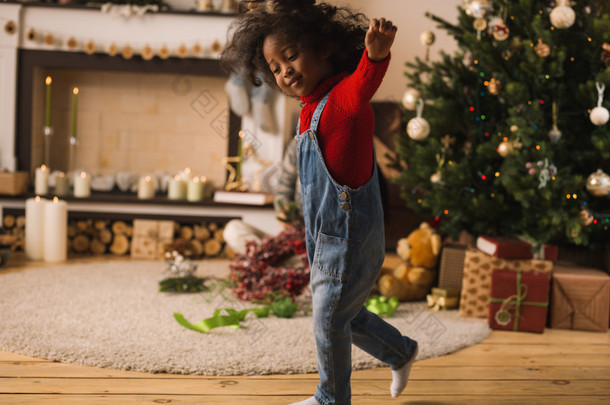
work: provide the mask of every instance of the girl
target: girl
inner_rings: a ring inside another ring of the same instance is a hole
[[[417,354],[417,342],[400,334],[398,330],[367,310],[364,305],[376,279],[384,259],[384,239],[383,216],[373,144],[373,116],[370,100],[380,84],[388,66],[396,28],[390,21],[373,19],[367,26],[364,15],[312,0],[275,0],[239,16],[230,29],[231,39],[222,56],[222,64],[232,72],[245,72],[253,83],[259,83],[258,74],[263,73],[266,81],[275,84],[287,95],[300,98],[304,105],[301,111],[297,139],[299,174],[301,184],[308,256],[311,268],[314,337],[316,342],[320,382],[315,396],[298,403],[311,405],[350,404],[351,348],[352,343],[389,365],[392,370],[393,380],[390,389],[392,397],[398,396],[406,386],[411,366]]]

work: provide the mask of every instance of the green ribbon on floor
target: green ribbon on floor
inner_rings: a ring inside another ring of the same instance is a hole
[[[384,315],[389,317],[393,315],[395,311],[399,304],[398,298],[394,296],[389,299],[383,296],[374,295],[368,298],[366,302],[365,301],[365,306],[369,311],[378,315]]]
[[[219,327],[228,326],[236,328],[241,328],[241,323],[249,312],[253,312],[258,318],[268,317],[270,306],[260,308],[252,308],[239,311],[229,308],[224,308],[216,309],[212,317],[203,320],[193,324],[187,321],[181,313],[174,313],[174,317],[179,324],[189,329],[197,331],[202,333],[206,333],[215,328]],[[226,315],[222,315],[223,311]]]

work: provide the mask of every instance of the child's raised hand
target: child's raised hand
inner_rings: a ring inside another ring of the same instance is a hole
[[[392,22],[383,18],[378,19],[372,19],[365,37],[365,44],[368,54],[369,60],[378,61],[385,59],[388,55],[396,34],[397,28]]]

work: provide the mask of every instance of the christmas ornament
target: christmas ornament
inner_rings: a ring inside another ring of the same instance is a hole
[[[558,105],[556,101],[554,101],[552,107],[552,114],[553,126],[550,131],[549,129],[548,135],[552,143],[557,143],[561,137],[562,136],[562,132],[558,129],[557,123],[558,111]]]
[[[610,176],[604,172],[600,168],[598,170],[587,177],[586,186],[587,191],[592,195],[596,197],[604,197],[610,195]]]
[[[502,157],[507,157],[513,154],[514,153],[514,149],[513,144],[507,141],[504,141],[499,144],[497,151]]]
[[[420,93],[418,90],[411,88],[406,88],[404,95],[403,93],[402,103],[404,107],[408,110],[414,111],[415,110],[417,106],[417,102],[420,97]]]
[[[487,16],[492,9],[492,5],[490,0],[463,0],[462,3],[464,9],[467,15],[471,16],[475,18],[483,18]]]
[[[502,86],[501,82],[494,77],[489,81],[488,88],[489,92],[493,95],[497,95],[501,92]]]
[[[495,40],[499,41],[503,41],[508,39],[510,31],[507,25],[504,20],[500,17],[495,17],[490,20],[489,26],[489,33],[493,36]]]
[[[602,46],[601,59],[603,63],[607,66],[605,67],[610,67],[610,44],[606,43],[605,42]]]
[[[539,38],[538,41],[537,45],[533,46],[536,53],[539,57],[548,57],[550,54],[550,49],[549,45],[548,45],[543,42],[541,38]]]
[[[552,125],[554,126],[549,130],[548,134],[549,138],[552,143],[557,143],[561,137],[562,136],[562,132],[558,128],[556,125]]]
[[[430,127],[428,121],[421,116],[423,112],[424,101],[420,97],[419,101],[419,105],[417,107],[417,116],[408,121],[407,126],[407,132],[410,137],[415,140],[422,140],[428,137],[430,131]]]
[[[476,18],[473,22],[473,27],[477,32],[477,39],[480,39],[480,36],[481,32],[487,28],[487,22],[488,21],[483,18]]]
[[[471,51],[467,51],[464,55],[462,62],[465,67],[470,67],[473,62],[474,58],[472,53]]]
[[[596,82],[596,87],[598,91],[598,102],[596,107],[591,110],[590,117],[591,122],[596,125],[599,126],[605,125],[610,119],[610,112],[606,108],[602,106],[602,103],[604,95],[605,85],[598,82]]]
[[[440,171],[436,171],[438,172],[433,173],[430,178],[430,182],[433,184],[442,184],[442,174]]]
[[[433,32],[429,31],[425,31],[421,33],[420,37],[420,41],[426,48],[425,60],[428,61],[429,59],[429,54],[430,46],[434,43],[435,39],[435,36]]]
[[[588,210],[583,206],[581,209],[579,214],[580,220],[581,225],[586,226],[588,226],[593,222],[594,218],[591,214],[589,210]]]
[[[570,0],[557,0],[557,6],[550,12],[550,20],[554,27],[561,29],[565,29],[570,27],[574,24],[575,20],[575,13],[573,9],[569,7],[568,2]]]

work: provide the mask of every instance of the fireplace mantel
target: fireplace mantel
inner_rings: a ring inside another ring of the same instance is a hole
[[[98,7],[71,6],[48,6],[14,2],[1,2],[0,7],[0,116],[0,168],[11,171],[32,169],[26,140],[32,135],[31,101],[24,100],[23,93],[31,94],[32,83],[20,83],[19,73],[23,63],[33,66],[42,63],[52,67],[64,68],[74,60],[88,68],[95,68],[99,62],[112,71],[148,72],[150,68],[160,72],[195,74],[226,76],[218,67],[219,45],[225,43],[228,28],[235,16],[217,13],[207,14],[181,11],[171,12],[147,13],[141,17],[134,16],[128,19],[101,12]],[[269,134],[259,129],[252,116],[238,117],[232,114],[228,124],[234,134],[240,129],[255,134],[261,146],[257,151],[259,157],[271,162],[271,169],[276,170],[281,161],[285,144],[292,134],[298,113],[298,102],[277,94],[273,97],[272,108],[275,115],[277,132]],[[126,210],[134,213],[140,210],[167,212],[185,210],[184,215],[213,215],[217,210],[219,215],[239,213],[240,209],[209,206],[166,209],[163,205],[155,206],[135,205],[129,208],[121,208],[119,204],[87,203],[87,210]],[[249,222],[269,223],[274,214],[270,208],[249,210],[260,218]],[[142,57],[141,52],[144,47],[150,47],[156,56],[149,61]],[[18,209],[22,202],[13,200],[2,200],[0,204]],[[133,57],[126,59],[120,53],[127,45],[134,51]],[[227,154],[232,155],[237,149],[237,141],[229,142]],[[108,51],[113,43],[119,53],[111,57]],[[44,43],[49,34],[54,38],[53,44]],[[167,58],[159,56],[162,49],[170,52]],[[95,46],[95,52],[88,54],[87,45]],[[85,210],[75,204],[73,209]],[[262,211],[266,219],[260,220]],[[187,55],[182,53],[186,47]]]

